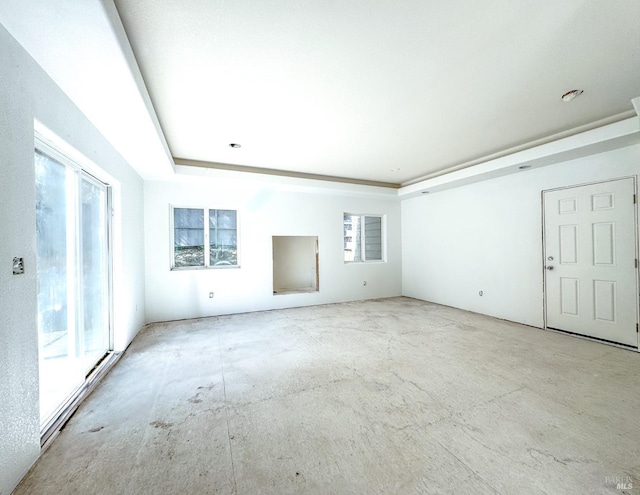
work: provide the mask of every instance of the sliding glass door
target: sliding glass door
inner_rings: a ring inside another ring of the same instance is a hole
[[[110,340],[109,297],[109,263],[107,210],[108,206],[107,189],[105,185],[85,176],[81,181],[80,261],[79,259],[81,278],[80,282],[81,298],[81,334],[79,338],[84,373],[88,373],[109,349]]]
[[[40,418],[43,426],[53,419],[83,384],[88,374],[110,349],[110,328],[109,197],[109,188],[54,151],[37,149],[35,153],[36,191],[39,362],[40,366]]]

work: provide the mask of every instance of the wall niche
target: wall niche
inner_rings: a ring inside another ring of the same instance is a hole
[[[273,252],[273,295],[315,292],[319,292],[318,236],[273,236],[272,240]]]

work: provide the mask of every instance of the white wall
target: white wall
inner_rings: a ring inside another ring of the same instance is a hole
[[[118,295],[116,310],[116,345],[120,350],[129,343],[144,323],[144,252],[142,239],[143,223],[142,181],[23,49],[0,24],[0,236],[0,404],[0,495],[8,495],[39,455],[40,436],[38,394],[37,289],[35,244],[34,118],[100,166],[119,183],[118,195],[122,229],[117,229],[116,250],[122,256],[116,264],[118,276],[115,291]],[[12,275],[13,256],[25,257],[25,275]]]
[[[550,166],[522,171],[516,174],[405,200],[402,207],[403,294],[409,296],[486,314],[539,327],[543,327],[543,283],[541,190],[635,175],[640,172],[640,144]]]
[[[148,321],[159,321],[363,299],[396,296],[401,294],[400,204],[398,200],[335,195],[312,192],[278,191],[267,185],[249,184],[235,188],[223,182],[204,178],[188,183],[145,182],[146,300]],[[178,206],[196,206],[238,210],[239,234],[239,269],[170,270],[169,208],[171,204]],[[318,236],[320,265],[319,269],[320,291],[306,294],[273,295],[272,237],[274,236]],[[343,212],[382,214],[387,216],[388,263],[344,264],[343,259]],[[207,295],[212,291],[216,294],[212,300]]]

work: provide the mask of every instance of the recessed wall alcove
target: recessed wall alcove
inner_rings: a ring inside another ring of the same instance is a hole
[[[318,236],[273,236],[272,240],[273,250],[273,295],[313,292],[319,292],[318,240]]]

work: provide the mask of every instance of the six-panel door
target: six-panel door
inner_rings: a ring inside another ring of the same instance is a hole
[[[545,250],[545,272],[547,327],[571,332],[635,347],[639,344],[636,329],[637,315],[636,248],[634,195],[635,189],[634,180],[630,178],[545,192],[544,198]]]

